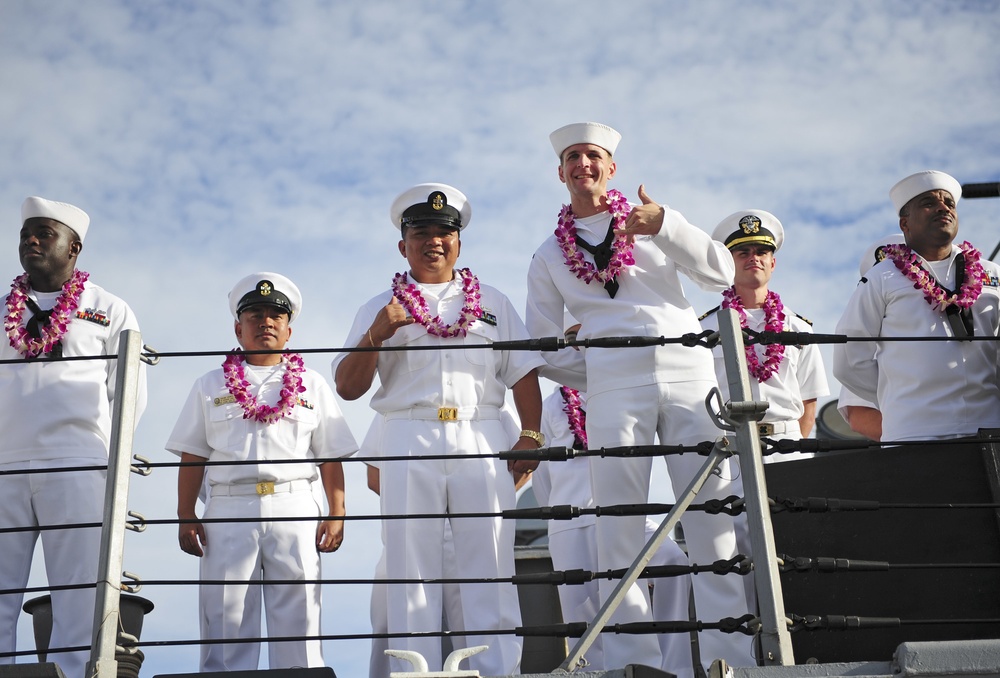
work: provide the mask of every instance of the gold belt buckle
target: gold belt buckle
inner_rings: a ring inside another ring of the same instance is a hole
[[[258,495],[269,495],[274,494],[275,490],[275,485],[273,481],[263,481],[256,484],[256,491]]]
[[[757,426],[759,436],[770,436],[774,434],[774,425],[769,423],[759,423]]]
[[[442,421],[452,421],[457,420],[458,416],[457,408],[453,407],[440,407],[438,410],[438,419]]]

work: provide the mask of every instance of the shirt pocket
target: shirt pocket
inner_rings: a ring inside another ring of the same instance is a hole
[[[208,403],[209,410],[206,425],[206,436],[209,447],[215,450],[237,453],[243,450],[248,431],[249,422],[243,418],[244,412],[241,406],[235,402],[220,402],[216,401],[230,397],[228,392]]]
[[[487,373],[495,373],[498,356],[496,351],[491,348],[478,348],[466,347],[464,351],[465,357],[468,362]],[[486,323],[478,319],[469,329],[466,338],[466,344],[475,344],[494,343],[500,340],[498,329],[494,326]]]
[[[429,350],[405,350],[386,353],[385,359],[390,371],[407,373],[420,371],[429,367],[435,359],[437,351],[432,349]],[[403,347],[414,346],[422,338],[427,336],[427,330],[421,325],[415,323],[398,329],[390,340],[384,344],[389,347]]]
[[[296,456],[305,456],[308,452],[312,434],[318,426],[319,419],[316,410],[305,407],[297,404],[285,417],[269,426],[273,431],[268,434],[274,437],[280,449],[290,458]],[[269,458],[275,458],[273,449],[272,451]]]

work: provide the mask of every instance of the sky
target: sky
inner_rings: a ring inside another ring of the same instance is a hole
[[[764,208],[780,218],[786,232],[772,285],[788,307],[813,320],[816,332],[832,332],[858,277],[858,258],[869,242],[899,230],[887,194],[892,184],[916,170],[940,169],[967,183],[1000,181],[1000,4],[997,0],[681,1],[657,0],[349,1],[151,0],[3,0],[0,4],[0,175],[0,224],[7,224],[7,248],[0,247],[0,280],[21,273],[16,253],[21,201],[30,194],[77,204],[93,218],[79,264],[97,283],[127,300],[139,318],[145,344],[163,352],[225,350],[236,345],[226,296],[236,281],[255,271],[277,271],[295,280],[305,297],[291,343],[296,348],[340,348],[357,309],[404,269],[388,213],[393,198],[414,183],[451,183],[467,194],[474,210],[459,262],[523,307],[529,255],[552,230],[565,194],[547,134],[570,121],[601,120],[622,132],[613,184],[634,201],[639,186],[707,231],[737,209]],[[136,432],[135,451],[156,462],[174,460],[162,447],[194,379],[222,362],[217,358],[165,358],[149,371],[149,406]],[[198,562],[177,548],[175,526],[155,526],[126,538],[125,568],[147,579],[196,579]],[[146,619],[142,640],[191,639],[198,637],[196,587],[145,587],[156,608]],[[324,558],[325,577],[370,578],[380,549],[376,522],[348,523],[344,548]],[[368,587],[330,584],[324,590],[324,633],[367,633]],[[133,477],[130,507],[153,520],[176,516],[176,471],[162,468],[146,478]],[[961,235],[989,254],[1000,239],[1000,199],[960,202]],[[369,652],[366,641],[327,641],[326,660],[341,676],[365,676]],[[145,673],[195,672],[196,648],[146,649]],[[362,464],[347,467],[348,512],[375,515],[379,504],[365,487]],[[366,397],[342,407],[359,442],[371,418]],[[708,310],[720,300],[686,284],[695,310]],[[32,648],[29,621],[21,619],[19,649]],[[306,361],[329,378],[330,353]],[[32,583],[44,582],[39,556]]]

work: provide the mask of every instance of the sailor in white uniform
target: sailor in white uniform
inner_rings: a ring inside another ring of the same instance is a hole
[[[568,505],[583,508],[594,508],[591,486],[591,457],[582,456],[564,461],[543,462],[532,475],[533,491],[540,506]],[[578,569],[594,572],[598,570],[594,515],[588,514],[569,520],[552,520],[548,522],[548,546],[554,569],[564,571]],[[542,431],[549,447],[566,447],[587,450],[586,421],[586,394],[561,385],[543,401]],[[652,585],[651,601],[652,615],[655,621],[686,621],[689,617],[691,577],[681,576],[641,580],[643,584]],[[580,585],[560,585],[558,592],[564,622],[591,622],[601,608],[597,580]],[[662,633],[657,635],[666,670],[680,678],[692,678],[694,674],[689,633]],[[688,559],[676,542],[667,537],[650,562],[649,566],[688,565]],[[599,636],[586,654],[589,670],[606,669],[603,648],[603,638]],[[659,524],[647,516],[646,525],[647,538],[651,538]]]
[[[339,395],[350,401],[365,395],[377,375],[381,383],[370,404],[385,419],[380,440],[374,443],[382,456],[410,455],[407,461],[380,461],[381,508],[384,520],[387,576],[417,580],[442,577],[445,518],[399,519],[403,514],[455,514],[499,511],[514,507],[514,484],[510,471],[523,472],[538,466],[535,460],[508,464],[497,459],[421,459],[423,455],[494,454],[512,446],[499,412],[509,387],[523,428],[513,449],[535,450],[544,442],[539,430],[541,400],[535,369],[543,362],[533,351],[497,351],[469,346],[529,337],[510,301],[496,289],[482,284],[470,270],[454,268],[460,251],[460,231],[467,226],[472,211],[464,194],[445,184],[422,184],[405,191],[393,203],[389,216],[402,237],[398,249],[409,265],[409,272],[397,274],[391,289],[373,298],[359,310],[345,345],[363,347],[438,347],[434,349],[341,353],[332,365]],[[465,628],[486,630],[485,635],[466,638],[467,645],[487,644],[490,649],[467,660],[485,676],[518,673],[521,643],[517,638],[488,631],[508,630],[521,623],[516,590],[512,584],[478,583],[461,585],[460,597]],[[459,577],[468,578],[512,577],[514,524],[501,518],[450,518]],[[416,582],[387,588],[389,633],[440,631],[442,615],[441,586]],[[421,652],[433,669],[441,666],[439,637],[412,637],[389,640],[392,648]],[[393,659],[397,671],[409,666]]]
[[[858,396],[846,387],[842,386],[838,401],[838,411],[851,430],[875,441],[879,441],[881,437],[881,429],[882,421],[881,414],[874,403]],[[892,245],[905,244],[905,239],[901,232],[879,238],[866,249],[859,262],[859,270],[860,278],[864,278],[871,267],[885,259],[884,245]]]
[[[102,522],[107,474],[104,470],[21,474],[16,471],[107,465],[116,382],[117,360],[97,359],[63,362],[46,360],[0,365],[0,426],[4,433],[0,451],[0,526],[7,528]],[[121,331],[138,329],[136,318],[126,302],[89,281],[87,273],[75,267],[91,222],[87,214],[75,206],[31,196],[22,204],[19,255],[24,274],[15,279],[5,305],[6,340],[0,346],[0,360],[117,355]],[[11,532],[0,535],[0,589],[23,589],[28,581],[35,543],[41,534],[48,582],[51,586],[97,582],[100,536],[99,528]],[[52,591],[53,626],[49,647],[91,646],[95,589]],[[16,650],[16,627],[24,594],[0,595],[0,652]],[[48,654],[68,678],[82,678],[89,651]],[[146,403],[145,368],[140,367],[136,417],[142,413]],[[8,656],[0,664],[13,663]]]
[[[720,222],[712,234],[714,239],[725,244],[732,254],[735,265],[735,284],[723,293],[723,302],[699,318],[705,330],[718,331],[718,310],[730,308],[737,310],[742,328],[759,331],[812,333],[812,323],[785,306],[777,293],[768,288],[776,265],[776,254],[784,242],[784,230],[779,220],[769,212],[757,209],[745,209],[731,214]],[[759,427],[761,435],[775,440],[808,437],[815,423],[817,399],[830,393],[819,347],[815,344],[797,345],[772,344],[767,346],[758,345],[746,346],[752,399],[769,403]],[[722,345],[713,350],[716,371],[723,397],[730,399]],[[784,461],[810,457],[814,455],[794,452],[764,456],[764,462]]]
[[[636,335],[673,337],[702,330],[682,289],[680,273],[709,291],[720,291],[733,282],[733,260],[726,248],[674,210],[658,205],[639,187],[640,205],[631,206],[620,192],[606,188],[617,169],[612,157],[622,135],[601,123],[573,123],[553,132],[549,138],[559,160],[558,175],[569,191],[570,202],[550,224],[557,229],[536,251],[529,268],[526,323],[533,338],[561,336],[565,309],[581,323],[579,339]],[[695,444],[716,439],[719,433],[705,411],[704,398],[717,383],[710,351],[673,345],[635,348],[593,348],[542,353],[547,363],[541,375],[588,394],[588,435],[591,448],[653,444],[657,436],[667,444]],[[647,500],[652,459],[593,459],[593,499],[600,505],[643,503]],[[689,510],[682,519],[691,561],[703,564],[737,555],[732,517]],[[601,570],[628,567],[643,546],[645,520],[639,516],[604,518],[597,521],[598,560]],[[695,577],[694,586],[699,618],[710,622],[747,612],[740,576]],[[604,638],[605,663],[614,668],[633,663],[660,666],[660,650],[653,636],[621,636]],[[700,634],[702,657],[710,662],[719,657],[734,666],[753,665],[747,637],[707,630]],[[742,494],[742,487],[728,460],[724,460],[718,474],[709,478],[695,502]],[[674,492],[680,495],[705,460],[697,455],[667,455],[666,460]],[[634,585],[612,619],[613,623],[650,620],[650,612],[641,589]],[[606,601],[616,583],[601,582],[601,599]]]
[[[262,596],[269,634],[284,636],[319,636],[321,593],[319,584],[267,584],[268,580],[321,580],[320,553],[336,551],[344,538],[343,520],[318,520],[319,516],[340,517],[345,515],[344,475],[341,461],[316,461],[348,456],[358,449],[329,385],[318,372],[305,368],[298,354],[235,353],[228,356],[222,369],[213,370],[196,381],[165,447],[186,461],[260,461],[256,464],[180,467],[178,489],[179,544],[183,551],[202,558],[199,572],[203,580],[232,580],[226,586],[206,584],[199,589],[202,639],[258,638],[261,634],[261,600]],[[274,272],[259,272],[242,279],[228,295],[237,338],[244,351],[284,350],[301,307],[301,293],[291,280]],[[200,671],[257,670],[260,643],[203,644]],[[270,669],[325,666],[319,639],[269,643],[268,652]],[[207,500],[203,518],[253,518],[259,521],[199,524],[195,510],[203,480],[207,480]],[[321,506],[312,488],[319,478],[328,509]],[[267,464],[272,460],[294,460],[302,463]],[[301,517],[302,521],[270,521],[278,518]]]
[[[901,180],[889,192],[906,244],[882,247],[887,258],[869,269],[851,298],[835,331],[853,337],[929,336],[954,338],[946,342],[852,342],[834,347],[834,373],[840,382],[860,397],[876,405],[882,416],[882,441],[942,439],[974,435],[981,428],[1000,428],[1000,386],[997,379],[998,351],[995,341],[961,341],[964,336],[996,336],[1000,319],[1000,266],[985,259],[971,243],[954,244],[959,228],[957,204],[961,196],[961,184],[954,178],[940,171],[923,171]]]

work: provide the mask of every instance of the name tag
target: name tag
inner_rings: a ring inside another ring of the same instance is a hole
[[[221,397],[216,397],[213,402],[215,406],[219,406],[237,402],[234,395],[229,394]]]

